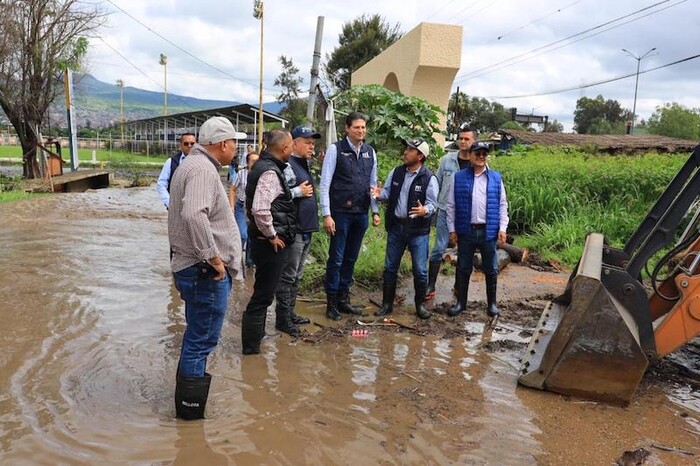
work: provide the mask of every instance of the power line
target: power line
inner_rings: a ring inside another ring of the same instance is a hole
[[[150,32],[190,57],[206,66],[211,68],[220,73],[233,79],[241,82],[250,86],[254,86],[257,90],[257,83],[252,83],[231,74],[203,60],[198,57],[159,33],[148,26],[125,10],[117,5],[111,0],[105,0],[110,4],[116,8]],[[267,89],[266,90],[274,93],[277,90]]]
[[[621,76],[604,80],[597,81],[590,83],[583,84],[578,86],[539,93],[525,94],[513,96],[500,96],[486,97],[489,99],[510,99],[543,96],[572,91],[592,87],[617,81],[631,77],[636,76],[636,72]],[[640,75],[686,62],[699,58],[700,58],[700,53],[692,56],[642,71],[639,72]]]
[[[688,0],[682,0],[677,3],[666,6],[658,10],[647,13],[646,14],[629,20],[619,24],[610,26],[609,28],[601,30],[589,35],[581,37],[575,40],[547,50],[544,50],[536,54],[522,58],[519,60],[507,63],[500,66],[493,70],[477,74],[473,76],[469,76],[465,81],[479,77],[501,69],[506,68],[554,51],[567,47],[576,43],[598,35],[608,31],[625,25],[652,15],[686,2]]]
[[[505,37],[511,34],[528,27],[533,25],[556,14],[561,12],[566,9],[576,4],[581,2],[583,0],[577,0],[560,8],[546,15],[536,19],[524,25],[518,27],[499,36],[498,36],[496,40],[500,40]]]
[[[652,5],[643,8],[622,16],[569,36],[520,54],[500,61],[491,65],[468,72],[455,78],[456,83],[466,77],[469,79],[485,74],[480,72],[499,67],[499,65],[507,64],[513,60],[519,58],[524,57],[531,54],[568,40],[599,29],[626,18],[656,7],[659,5],[670,2],[672,0],[663,0]],[[682,1],[670,6],[674,6],[683,3],[688,0],[680,0]],[[659,10],[651,13],[656,13],[664,10]]]
[[[430,16],[429,16],[423,21],[427,21],[432,18],[445,8],[447,6],[453,3],[454,3],[455,0],[450,0],[442,5],[442,6],[434,11],[433,12]]]

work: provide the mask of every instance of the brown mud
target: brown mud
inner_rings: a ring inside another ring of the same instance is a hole
[[[399,292],[403,300],[387,323],[372,316],[381,294],[353,287],[353,304],[364,304],[366,315],[333,322],[326,319],[320,296],[304,296],[297,310],[313,320],[299,340],[274,332],[274,312],[270,311],[261,355],[240,356],[240,318],[252,288],[252,278],[235,285],[220,342],[207,367],[213,378],[206,421],[185,422],[174,419],[174,376],[184,324],[184,306],[172,285],[168,262],[166,215],[153,188],[109,189],[86,193],[60,195],[0,205],[0,314],[4,326],[0,336],[0,464],[420,464],[654,464],[685,465],[700,464],[700,403],[697,343],[690,344],[649,370],[629,407],[621,408],[519,387],[516,382],[520,357],[546,302],[564,289],[568,273],[510,264],[499,277],[499,302],[503,315],[492,329],[485,324],[483,275],[472,274],[468,311],[454,319],[445,315],[454,277],[441,275],[431,318],[425,322],[415,317],[410,286],[402,286]],[[360,328],[368,334],[352,336]]]

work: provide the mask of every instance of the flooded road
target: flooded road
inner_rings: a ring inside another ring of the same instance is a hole
[[[240,357],[240,319],[253,283],[235,284],[220,344],[207,367],[213,379],[205,421],[184,422],[174,419],[175,372],[184,325],[184,306],[173,287],[168,261],[166,214],[153,189],[107,189],[86,193],[58,195],[0,206],[0,317],[0,464],[181,464],[186,465],[261,464],[610,464],[625,451],[644,446],[658,464],[700,464],[700,395],[690,387],[668,385],[646,377],[631,407],[621,408],[573,400],[553,394],[516,388],[519,351],[484,351],[485,342],[518,341],[518,331],[505,325],[489,337],[478,323],[469,324],[473,337],[445,338],[373,331],[365,337],[334,338],[313,344],[282,335],[263,339],[261,356]],[[321,304],[299,309],[326,326]],[[268,319],[269,334],[275,320]]]

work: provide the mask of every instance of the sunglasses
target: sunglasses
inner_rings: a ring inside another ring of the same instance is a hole
[[[475,157],[479,157],[486,158],[488,155],[488,153],[483,151],[478,151],[471,154]]]
[[[182,144],[183,146],[190,147],[194,145],[196,143],[194,142],[182,142]]]

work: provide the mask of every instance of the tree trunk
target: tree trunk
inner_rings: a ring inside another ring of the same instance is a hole
[[[40,122],[34,122],[28,121],[20,123],[21,127],[21,131],[18,131],[18,137],[22,146],[23,156],[23,174],[25,179],[33,179],[39,177],[40,173],[37,156],[37,143],[39,142],[33,128],[37,127]],[[14,128],[19,128],[16,124]]]

